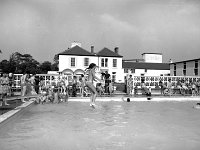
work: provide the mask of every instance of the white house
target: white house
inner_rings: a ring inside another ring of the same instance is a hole
[[[104,72],[107,71],[111,75],[111,79],[115,82],[124,82],[122,65],[122,56],[118,54],[118,48],[115,48],[113,52],[107,48],[103,48],[102,50],[95,54],[94,52],[94,48],[95,47],[91,46],[91,50],[90,52],[86,50],[81,47],[80,46],[73,43],[73,46],[67,50],[63,52],[59,53],[59,70],[62,74],[71,75],[77,75],[84,74],[85,69],[89,66],[90,63],[94,63],[98,65],[100,70],[100,71]]]

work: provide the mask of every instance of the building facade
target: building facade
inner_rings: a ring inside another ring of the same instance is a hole
[[[142,59],[127,60],[123,60],[123,66],[122,66],[124,70],[124,74],[129,75],[127,74],[131,74],[134,76],[169,76],[170,74],[170,68],[169,63],[163,63],[162,60],[162,54],[160,53],[143,53],[142,55]]]
[[[98,65],[100,70],[98,71],[103,72],[107,71],[111,76],[111,80],[114,82],[125,82],[128,75],[132,74],[134,76],[166,76],[170,75],[170,68],[169,63],[162,63],[162,54],[160,53],[143,53],[142,55],[142,59],[138,59],[139,61],[122,60],[123,56],[119,55],[118,51],[119,51],[118,47],[115,47],[113,51],[107,48],[103,48],[103,49],[96,53],[94,53],[94,48],[92,45],[90,51],[86,50],[79,46],[81,46],[81,44],[77,44],[77,45],[73,43],[71,47],[67,50],[61,53],[59,53],[59,70],[62,74],[71,75],[77,75],[84,74],[85,70],[89,65],[90,63],[94,63]]]
[[[94,48],[95,47],[91,46],[91,50],[90,52],[82,48],[78,45],[73,44],[73,46],[67,50],[61,53],[59,53],[59,70],[62,74],[71,75],[77,75],[84,74],[85,70],[89,65],[90,63],[94,63],[98,65],[99,67],[99,71],[102,72],[108,71],[108,72],[111,76],[112,81],[115,82],[124,82],[122,74],[123,74],[122,63],[122,56],[118,54],[118,50],[117,46],[112,52],[109,48],[104,48],[100,51],[98,53],[94,53]]]
[[[200,57],[199,59],[195,59],[187,60],[183,61],[175,62],[170,63],[170,75],[173,76],[199,76],[200,74]]]

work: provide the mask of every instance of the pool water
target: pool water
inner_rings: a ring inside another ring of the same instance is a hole
[[[200,150],[200,109],[194,109],[195,102],[129,102],[117,102],[111,101],[109,102],[97,102],[99,108],[95,109],[91,108],[87,102],[74,102],[55,104],[36,105],[25,111],[19,116],[0,128],[0,149],[3,150],[111,150],[131,150],[135,149],[140,150],[167,150],[171,149],[192,150]]]

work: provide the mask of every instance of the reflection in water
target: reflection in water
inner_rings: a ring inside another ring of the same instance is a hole
[[[92,149],[113,149],[117,150],[126,149],[173,149],[174,147],[177,149],[194,149],[200,146],[199,140],[200,136],[199,125],[200,127],[199,111],[192,110],[193,102],[177,103],[176,104],[167,102],[155,103],[136,102],[132,103],[112,102],[99,102],[98,105],[101,106],[97,109],[93,109],[88,106],[88,103],[75,102],[71,102],[67,104],[57,104],[53,105],[49,104],[43,105],[37,105],[31,108],[15,119],[4,126],[0,128],[0,140],[1,150],[18,150],[53,149],[63,150],[68,149],[81,149],[85,150]]]

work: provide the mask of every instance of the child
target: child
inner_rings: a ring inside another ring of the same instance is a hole
[[[97,83],[96,85],[97,91],[98,92],[100,96],[104,94],[103,87],[101,83]]]
[[[88,80],[86,81],[86,85],[89,89],[91,91],[90,104],[91,107],[95,108],[96,105],[95,102],[97,94],[97,92],[95,86],[93,84],[94,81],[98,80],[100,83],[101,81],[95,74],[95,70],[97,66],[95,65],[97,64],[91,63],[88,68],[85,69],[88,70],[89,74],[88,75]]]
[[[191,86],[192,90],[192,97],[196,95],[196,86],[194,82],[193,81]]]

